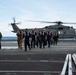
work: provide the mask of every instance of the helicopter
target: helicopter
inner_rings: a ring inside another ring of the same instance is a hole
[[[76,36],[76,29],[74,28],[72,27],[74,26],[69,27],[71,26],[66,26],[62,24],[76,24],[76,23],[66,22],[58,21],[54,22],[46,21],[41,21],[29,20],[25,20],[29,22],[33,22],[46,23],[51,24],[51,23],[55,25],[53,25],[45,26],[44,29],[48,30],[48,29],[52,31],[50,32],[58,32],[60,38],[75,38]]]
[[[42,28],[39,28],[28,29],[29,33],[30,32],[34,29],[35,29],[36,32],[42,29],[45,31],[51,30],[49,31],[54,32],[58,32],[60,38],[72,38],[76,37],[76,29],[72,27],[68,26],[64,26],[63,24],[76,24],[76,23],[65,22],[59,21],[54,22],[44,21],[40,21],[30,20],[26,20],[24,21],[31,22],[36,22],[43,23],[47,23],[52,24],[50,23],[54,24],[53,23],[55,24],[53,25],[46,26]],[[16,23],[15,17],[13,17],[13,23],[9,24],[12,26],[13,30],[12,32],[16,33],[20,30],[25,31],[27,29],[20,29],[17,25],[21,23],[22,22]]]

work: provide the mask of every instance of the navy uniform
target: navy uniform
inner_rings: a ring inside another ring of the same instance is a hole
[[[0,50],[1,48],[1,43],[2,35],[0,31],[0,33]]]
[[[51,43],[51,35],[49,31],[47,34],[47,39],[48,47],[50,47]]]
[[[27,50],[27,45],[29,48],[29,50],[31,50],[29,40],[29,35],[27,31],[24,33],[24,47],[26,52]]]
[[[32,40],[31,41],[31,48],[34,47],[35,49],[35,33],[36,32],[32,31],[31,36]]]
[[[54,35],[53,40],[54,38],[54,44],[57,45],[58,39],[58,33],[55,32]]]
[[[43,32],[43,30],[39,35],[39,36],[40,48],[42,48],[42,45],[44,49],[45,47],[45,36]]]

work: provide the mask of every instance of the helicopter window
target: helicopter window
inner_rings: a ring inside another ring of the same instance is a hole
[[[60,34],[60,31],[58,31],[58,34]]]
[[[76,31],[75,29],[75,33],[76,35]]]
[[[57,28],[60,30],[63,30],[63,28],[61,27]]]
[[[58,31],[58,34],[63,34],[63,31]]]

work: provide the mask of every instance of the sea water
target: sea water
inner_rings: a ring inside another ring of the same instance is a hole
[[[2,40],[16,40],[18,38],[15,36],[4,36],[3,35]]]

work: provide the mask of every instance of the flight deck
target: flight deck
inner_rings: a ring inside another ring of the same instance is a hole
[[[62,72],[63,67],[65,63],[65,61],[67,54],[74,55],[72,54],[76,53],[76,42],[74,41],[59,41],[57,45],[51,45],[51,47],[50,48],[46,47],[41,49],[39,48],[32,48],[30,52],[29,48],[26,53],[24,50],[24,45],[23,43],[23,47],[22,49],[18,49],[17,46],[17,42],[15,41],[2,41],[2,49],[0,51],[0,75],[60,75]],[[74,63],[72,60],[72,75],[76,75],[76,68]],[[66,70],[66,75],[70,75],[68,73],[68,70]],[[69,64],[68,61],[67,63]]]

